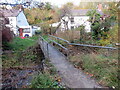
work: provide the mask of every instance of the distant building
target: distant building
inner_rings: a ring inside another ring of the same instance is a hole
[[[33,35],[32,28],[29,24],[24,13],[20,8],[19,10],[13,9],[1,9],[0,12],[3,13],[4,17],[7,17],[9,20],[9,24],[5,25],[8,27],[10,27],[10,30],[13,31],[16,36],[19,36],[24,37],[26,35],[32,36]]]
[[[85,30],[86,32],[90,32],[91,30],[91,22],[90,24],[89,19],[90,17],[86,15],[88,11],[91,11],[93,9],[76,9],[78,10],[72,9],[74,10],[69,10],[69,14],[64,15],[61,19],[60,22],[56,23],[53,23],[52,26],[55,27],[59,24],[59,31],[62,30],[60,31],[71,30],[77,28],[82,25],[85,26]],[[102,5],[100,4],[99,3],[98,7],[97,11],[96,9],[97,13],[99,13],[101,15],[103,15],[102,9]]]
[[[88,11],[91,11],[91,9],[82,9],[78,10],[70,10],[70,14],[69,15],[65,15],[61,20],[61,22],[62,22],[60,27],[62,31],[66,30],[67,28],[71,30],[72,29],[78,28],[78,27],[82,25],[86,27],[85,28],[86,32],[90,32],[91,30],[91,23],[87,20],[89,20],[89,16],[86,15]],[[102,15],[102,12],[98,10],[97,11],[98,13]],[[65,24],[66,21],[67,24]]]

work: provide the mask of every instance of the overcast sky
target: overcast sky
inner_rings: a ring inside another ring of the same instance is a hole
[[[35,0],[33,1],[37,1],[41,2],[39,1],[44,2],[49,2],[53,5],[55,5],[59,7],[64,4],[68,2],[72,2],[76,5],[80,5],[79,4],[81,0]],[[15,1],[20,1],[18,0],[0,0],[0,2],[4,2],[15,3]],[[25,0],[20,0],[23,1]],[[29,1],[30,0],[28,0],[28,1]]]
[[[92,2],[93,1],[93,2],[117,1],[117,0],[34,0],[34,1],[41,1],[41,2],[50,2],[52,5],[56,5],[56,6],[61,7],[64,4],[68,2],[72,2],[73,4],[75,4],[75,5],[79,5],[80,3],[82,1],[82,2]],[[0,0],[0,2],[6,2],[6,1],[11,3],[15,3],[15,1],[19,1],[19,0]],[[24,1],[24,0],[20,0],[20,1]],[[29,1],[29,0],[28,0]],[[119,1],[119,0],[118,1]]]
[[[53,5],[55,5],[59,7],[68,2],[71,2],[75,4],[75,5],[79,5],[81,1],[82,0],[40,0],[43,2],[49,2]]]

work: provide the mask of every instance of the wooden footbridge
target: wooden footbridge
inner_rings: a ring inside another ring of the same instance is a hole
[[[62,81],[67,87],[72,88],[102,88],[95,80],[90,78],[90,77],[86,75],[80,70],[79,70],[72,65],[67,59],[65,55],[60,52],[60,51],[50,44],[42,37],[40,35],[39,42],[40,46],[46,58],[48,58],[50,61],[55,67],[59,73],[62,79]],[[65,42],[70,45],[77,45],[87,47],[94,47],[98,48],[111,49],[115,50],[118,48],[109,47],[95,46],[89,45],[77,44],[73,43],[69,43],[69,41],[65,40],[64,39],[49,35],[51,37],[53,37],[61,40]],[[64,49],[67,51],[68,51],[68,49],[60,44],[54,41],[55,40],[48,39],[51,41],[55,44]]]

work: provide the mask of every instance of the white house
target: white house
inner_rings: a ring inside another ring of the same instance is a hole
[[[85,31],[88,32],[92,31],[91,30],[91,23],[89,21],[89,16],[86,15],[88,11],[91,11],[91,9],[80,9],[76,10],[70,10],[68,15],[67,13],[64,17],[62,17],[60,21],[61,23],[60,27],[59,25],[59,30],[63,31],[67,30],[71,30],[77,28],[82,25],[86,26],[85,27]],[[98,13],[102,15],[103,14],[101,10],[96,10]],[[52,26],[55,27],[59,24],[57,23],[53,23]]]
[[[91,11],[91,9],[81,9],[77,10],[70,10],[70,14],[64,16],[61,20],[62,24],[61,25],[61,29],[62,31],[67,29],[71,29],[69,30],[77,28],[81,25],[84,25],[85,27],[86,32],[90,32],[91,30],[91,23],[89,21],[89,16],[86,15],[88,11]],[[103,13],[97,10],[98,13],[101,14]],[[67,24],[65,24],[66,21]]]
[[[24,37],[26,35],[32,36],[33,35],[32,28],[27,21],[26,16],[25,16],[23,11],[20,9],[19,10],[13,9],[5,9],[3,10],[4,9],[0,10],[0,12],[2,12],[4,16],[8,18],[9,20],[9,24],[6,26],[10,27],[11,31],[13,31],[16,36],[19,36]]]

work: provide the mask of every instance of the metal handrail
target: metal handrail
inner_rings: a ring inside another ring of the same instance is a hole
[[[69,50],[60,44],[50,39],[48,39],[62,48],[66,50]]]
[[[66,40],[52,35],[48,35],[57,39],[59,39],[67,43],[68,43],[70,42]]]
[[[47,44],[48,43],[41,35],[40,38],[44,40]]]
[[[68,45],[74,45],[79,46],[92,47],[97,48],[110,49],[114,49],[115,50],[119,48],[110,47],[98,46],[91,45],[83,44],[74,43],[70,43],[70,42],[64,39],[51,35],[48,35],[57,39],[59,39],[63,41],[68,43]]]
[[[91,45],[83,44],[70,43],[68,44],[70,45],[74,45],[79,46],[92,47],[98,48],[111,49],[116,49],[118,48],[110,47],[98,46]]]

